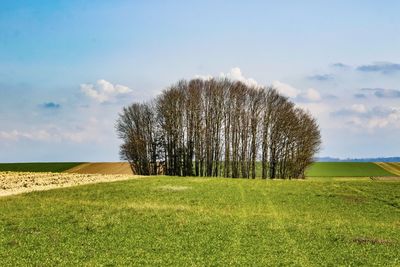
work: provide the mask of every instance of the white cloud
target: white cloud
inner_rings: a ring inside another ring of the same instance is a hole
[[[90,142],[94,141],[97,142],[101,142],[103,137],[104,131],[104,127],[109,125],[102,125],[102,121],[97,120],[97,119],[93,117],[83,121],[81,125],[76,125],[72,127],[64,128],[59,126],[53,125],[44,125],[40,127],[36,127],[29,129],[4,131],[0,131],[0,141],[12,142],[16,142],[22,140],[38,141],[47,142],[61,142],[66,141],[76,143]]]
[[[354,125],[361,129],[365,129],[371,131],[375,129],[380,129],[385,128],[391,125],[392,121],[388,119],[390,118],[384,117],[378,117],[366,118],[358,117],[354,116],[348,120],[349,123]]]
[[[45,130],[40,130],[30,131],[28,132],[16,130],[11,130],[13,131],[0,131],[0,140],[13,141],[17,141],[21,139],[25,139],[41,141],[46,140],[50,137],[50,134]]]
[[[371,129],[378,128],[384,128],[389,125],[390,122],[388,118],[373,118],[369,119],[367,124],[367,128]]]
[[[357,113],[366,113],[367,111],[367,107],[366,109],[365,105],[361,104],[353,104],[350,109],[352,110],[350,111],[353,111]]]
[[[255,79],[251,78],[246,78],[242,73],[240,68],[237,67],[233,68],[228,72],[226,73],[221,72],[218,77],[221,78],[226,78],[235,81],[239,81],[247,85],[248,86],[260,87],[261,86]],[[215,77],[209,74],[207,75],[195,75],[194,77],[198,79],[207,80],[209,80]]]
[[[321,100],[321,96],[319,92],[316,89],[310,88],[308,89],[307,89],[305,93],[302,94],[303,97],[307,100],[312,102],[316,102]]]
[[[194,78],[196,79],[205,80],[203,81],[208,81],[212,79],[214,77],[211,75],[195,75]]]
[[[293,98],[297,97],[301,92],[300,90],[290,85],[276,80],[272,82],[272,87],[276,89],[277,91],[283,95],[288,97]]]
[[[101,79],[102,80],[98,80],[96,84],[81,84],[80,87],[81,90],[84,94],[100,103],[102,103],[110,101],[115,100],[115,98],[122,95],[126,95],[132,93],[132,89],[129,88],[129,87],[117,84],[115,85],[105,80]]]
[[[310,88],[304,91],[296,88],[290,85],[276,80],[272,83],[272,87],[276,89],[279,93],[287,97],[291,98],[300,102],[317,102],[321,100],[321,94],[316,89],[312,88]]]
[[[392,129],[400,129],[400,108],[392,107],[387,107],[377,106],[369,108],[362,104],[353,104],[349,108],[345,108],[337,111],[333,113],[335,115],[340,118],[340,117],[344,117],[348,127],[348,125],[354,126],[358,129],[372,131],[375,129],[381,129],[385,128]]]
[[[329,106],[324,103],[318,102],[319,103],[311,102],[305,102],[301,103],[298,103],[297,106],[303,109],[312,113],[313,115],[318,116],[323,116],[327,114],[329,115],[330,110],[331,112],[330,106]]]
[[[287,97],[298,100],[301,102],[317,102],[321,100],[321,95],[315,88],[310,88],[304,91],[298,89],[286,83],[276,80],[272,82],[272,87],[276,89],[279,93]],[[252,78],[246,78],[243,74],[240,68],[236,67],[231,69],[228,73],[221,72],[218,78],[226,78],[235,81],[239,81],[249,86],[262,87],[262,85]],[[211,75],[196,75],[193,77],[204,80],[209,80],[214,77]]]
[[[239,81],[249,86],[260,87],[260,83],[259,85],[253,78],[245,78],[240,69],[241,68],[235,67],[230,70],[230,72],[226,73],[227,74],[221,72],[219,76],[222,78],[227,78],[235,81]]]

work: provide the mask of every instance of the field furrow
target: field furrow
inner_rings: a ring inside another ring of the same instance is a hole
[[[374,163],[376,164],[382,168],[392,173],[397,176],[400,176],[400,163],[396,162],[378,162]]]
[[[129,163],[125,162],[101,162],[99,163],[87,163],[81,164],[65,171],[66,172],[70,173],[87,174],[106,174],[110,175],[114,174],[118,174],[133,175],[133,173]]]

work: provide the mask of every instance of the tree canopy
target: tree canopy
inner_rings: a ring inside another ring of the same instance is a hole
[[[321,142],[320,132],[316,119],[271,87],[259,87],[249,86],[241,82],[224,79],[213,79],[207,80],[193,79],[188,81],[182,80],[166,89],[153,101],[145,103],[136,103],[124,108],[116,123],[116,130],[123,143],[120,148],[121,158],[129,162],[134,172],[141,175],[153,175],[161,173],[168,175],[185,176],[211,176],[255,178],[257,176],[264,178],[303,178],[308,165],[312,163],[315,153],[319,150]]]

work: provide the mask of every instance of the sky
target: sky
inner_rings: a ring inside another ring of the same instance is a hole
[[[190,79],[196,77],[224,77],[265,86],[272,86],[317,118],[321,129],[323,145],[318,156],[349,158],[400,156],[400,28],[400,1],[283,1],[104,1],[2,0],[0,4],[0,162],[69,161],[119,161],[119,142],[114,127],[118,114],[126,104],[151,100],[164,89],[181,79]]]

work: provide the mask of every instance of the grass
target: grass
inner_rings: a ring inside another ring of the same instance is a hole
[[[316,162],[307,170],[306,175],[308,177],[359,177],[382,176],[395,176],[394,174],[386,170],[374,163],[370,162]]]
[[[400,181],[375,181],[365,178],[312,178],[304,180],[282,180],[268,181],[239,179],[205,178],[151,177],[149,178],[103,184],[88,185],[0,198],[0,266],[28,265],[39,266],[67,265],[112,266],[120,265],[173,266],[251,266],[400,266]]]
[[[83,163],[73,162],[52,162],[50,163],[0,163],[0,171],[4,171],[35,172],[62,172],[79,165]]]

